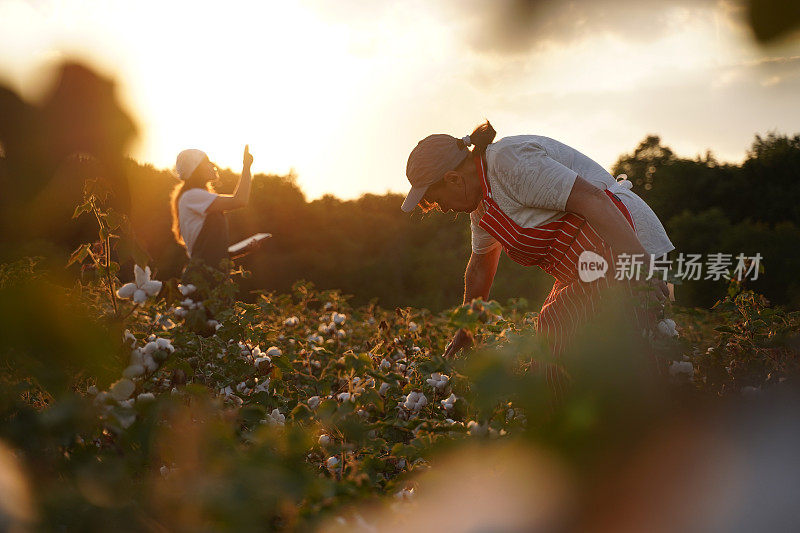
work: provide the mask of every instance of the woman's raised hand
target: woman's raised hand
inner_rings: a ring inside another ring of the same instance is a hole
[[[243,167],[249,170],[253,162],[253,157],[250,153],[249,150],[249,145],[245,145],[243,157]]]

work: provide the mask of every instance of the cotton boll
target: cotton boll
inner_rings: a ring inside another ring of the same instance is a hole
[[[468,422],[467,426],[468,432],[469,430],[470,435],[478,436],[482,436],[488,434],[488,424],[479,424],[473,420]]]
[[[407,396],[403,405],[406,409],[415,412],[421,410],[427,403],[427,398],[421,392],[411,391]]]
[[[127,328],[124,332],[124,341],[131,346],[134,346],[137,341],[136,337],[130,332]]]
[[[322,434],[319,438],[318,441],[319,445],[324,446],[326,446],[330,444],[331,440],[330,436],[326,434]]]
[[[123,372],[123,377],[131,379],[142,376],[145,372],[145,368],[141,365],[129,365]]]
[[[171,353],[175,351],[175,349],[172,344],[171,340],[163,338],[156,338],[155,342],[158,349],[165,350]]]
[[[152,393],[146,392],[148,393],[140,393],[137,397],[137,402],[141,403],[150,402],[155,400],[155,397],[153,393]]]
[[[341,402],[350,401],[352,400],[351,394],[347,392],[343,392],[337,395],[337,399]]]
[[[662,319],[658,324],[658,331],[663,335],[667,337],[674,337],[679,335],[676,328],[676,323],[671,319]]]
[[[122,428],[126,429],[130,427],[134,423],[136,419],[136,411],[131,411],[122,413],[116,412],[115,416],[122,427]]]
[[[457,400],[457,398],[454,393],[450,393],[452,394],[446,399],[440,401],[442,402],[440,402],[444,409],[448,411],[453,409],[454,405]]]
[[[276,407],[268,416],[267,420],[270,425],[277,426],[285,426],[285,415],[281,414]]]
[[[390,387],[389,383],[383,382],[380,386],[378,391],[381,396],[385,395],[388,390]]]
[[[330,456],[326,461],[326,467],[327,467],[329,471],[333,472],[339,469],[340,467],[340,461],[337,457],[333,456]]]
[[[426,380],[429,385],[434,388],[439,389],[444,389],[447,385],[449,381],[449,376],[437,372],[430,375],[432,377]]]
[[[275,346],[271,346],[265,353],[269,356],[281,356],[282,352],[279,348]]]
[[[341,313],[339,313],[335,312],[331,314],[331,322],[337,326],[341,325],[345,322],[346,318],[346,315]]]
[[[190,284],[184,285],[180,284],[179,283],[178,288],[180,292],[183,296],[187,296],[195,292],[196,288],[194,284]]]
[[[149,354],[144,356],[143,364],[145,368],[148,372],[153,372],[158,369],[158,365],[151,355]]]
[[[130,379],[122,378],[110,386],[109,393],[112,398],[118,401],[123,401],[129,398],[135,389],[135,384]]]
[[[313,396],[308,399],[308,404],[309,408],[313,409],[317,408],[320,402],[320,397],[318,396]]]
[[[694,373],[694,371],[692,363],[687,361],[673,361],[669,368],[669,372],[671,376],[684,375],[691,377]]]
[[[94,403],[99,405],[105,403],[106,399],[109,397],[109,393],[105,391],[100,391],[100,393],[99,391],[95,397],[94,402]]]

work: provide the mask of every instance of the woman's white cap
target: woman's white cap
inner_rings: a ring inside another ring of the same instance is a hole
[[[197,149],[186,149],[179,153],[176,160],[175,171],[179,179],[186,181],[191,176],[201,162],[202,162],[208,158],[206,153]]]

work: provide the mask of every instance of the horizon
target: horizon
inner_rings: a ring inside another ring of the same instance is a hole
[[[295,4],[236,2],[223,6],[179,1],[165,5],[149,0],[131,10],[124,2],[0,0],[0,48],[13,52],[0,55],[0,79],[32,101],[45,90],[52,66],[67,58],[81,61],[116,81],[119,98],[139,124],[140,134],[129,154],[136,161],[169,170],[177,153],[188,146],[203,149],[215,163],[239,173],[242,147],[248,143],[255,158],[253,173],[285,175],[294,170],[303,193],[311,200],[330,194],[346,200],[366,194],[406,193],[405,160],[418,141],[430,133],[445,132],[460,138],[488,117],[501,137],[529,133],[550,136],[578,149],[608,170],[622,153],[630,153],[647,134],[656,135],[680,157],[701,158],[709,149],[719,161],[740,165],[755,136],[775,131],[793,136],[800,125],[800,39],[788,38],[768,46],[758,46],[743,21],[738,0],[670,1],[657,4],[623,0],[577,1],[568,7],[506,0],[487,6],[478,2],[388,2],[374,5],[348,0],[334,8],[315,0]]]
[[[299,175],[293,166],[286,172],[282,173],[256,170],[251,173],[254,179],[257,175],[274,176],[285,178],[292,176],[296,177],[295,184],[303,194],[307,202],[318,200],[326,196],[330,196],[342,201],[348,201],[357,200],[366,195],[386,196],[392,193],[404,197],[409,190],[364,191],[354,196],[344,197],[331,192],[324,192],[312,198],[303,187]],[[719,165],[740,166],[747,160],[747,152],[752,146],[757,136],[765,137],[771,134],[789,137],[800,136],[800,132],[787,132],[773,130],[766,132],[756,132],[752,134],[751,141],[740,160],[732,161],[720,159],[715,151],[710,148],[693,156],[678,153],[661,138],[661,145],[672,150],[673,154],[676,158],[696,161],[710,154]],[[640,142],[650,135],[659,136],[655,133],[648,133],[643,135],[642,139],[629,149],[620,153],[611,165],[603,165],[605,169],[611,173],[611,168],[623,155],[632,154]],[[149,161],[141,161],[129,155],[130,159],[139,165],[144,166],[149,165],[158,171],[172,172],[174,167],[161,167]],[[217,166],[222,171],[229,171],[238,176],[241,171],[228,166]],[[498,136],[497,140],[503,138]]]

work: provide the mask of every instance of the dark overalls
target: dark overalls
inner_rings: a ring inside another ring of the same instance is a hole
[[[207,214],[204,221],[203,226],[193,246],[190,259],[183,272],[182,279],[183,283],[192,283],[199,288],[204,286],[210,288],[226,277],[228,270],[227,266],[221,264],[223,260],[228,260],[229,232],[228,222],[224,213],[220,211],[216,211]]]

